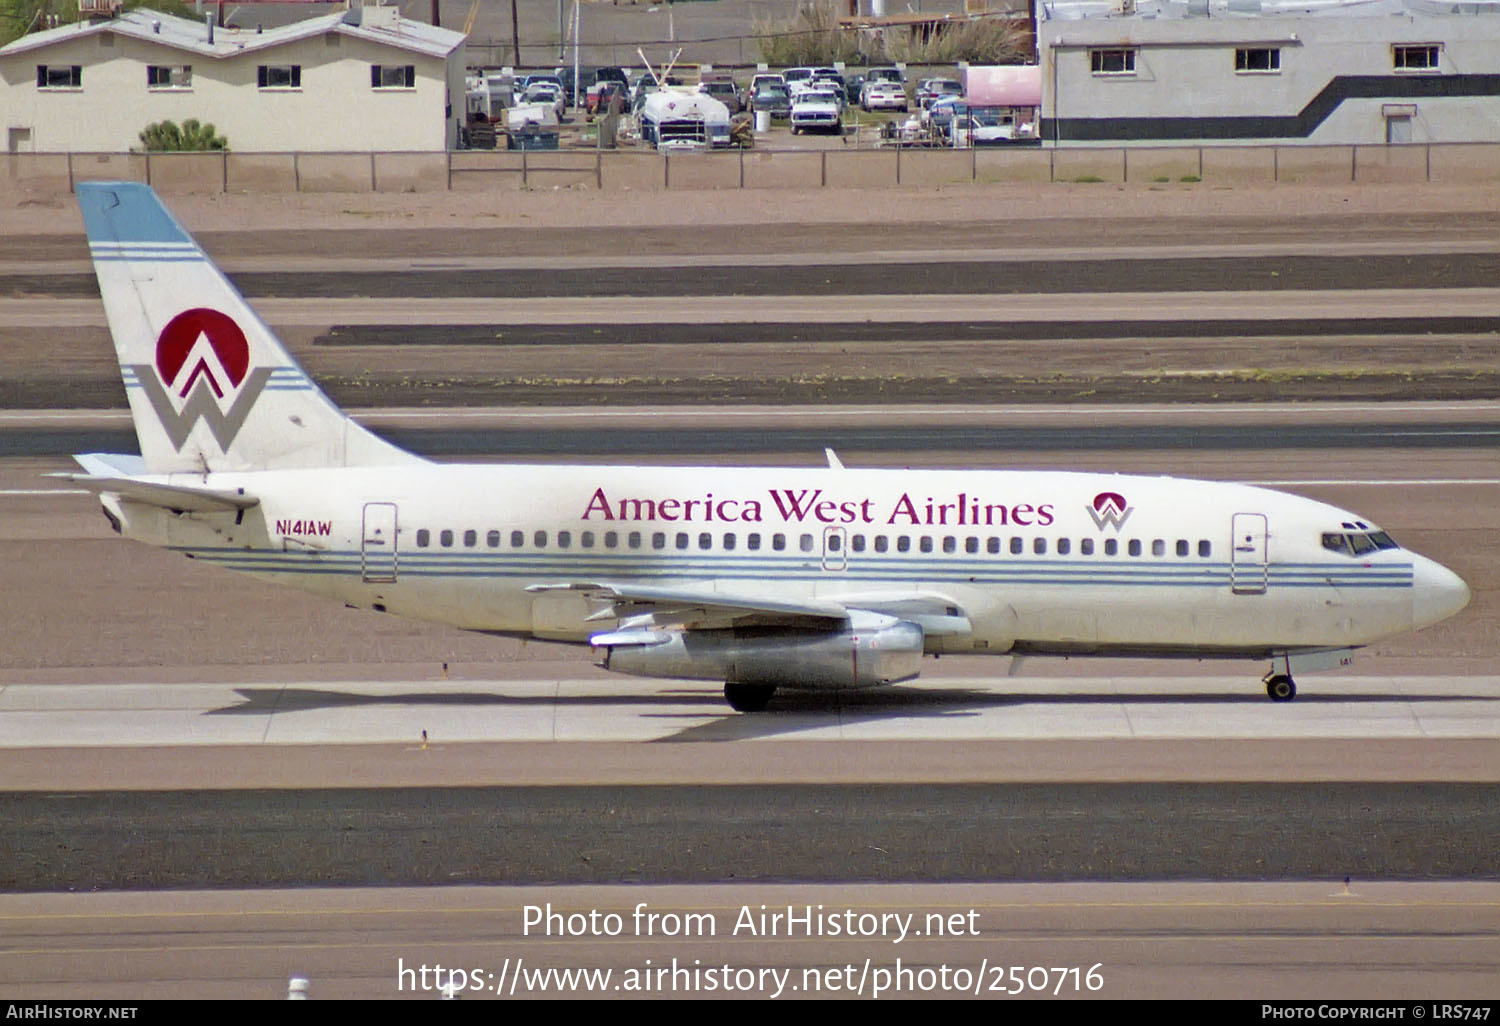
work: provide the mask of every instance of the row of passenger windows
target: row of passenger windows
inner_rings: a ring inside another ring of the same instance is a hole
[[[1111,537],[1098,542],[1091,538],[1071,539],[981,537],[884,535],[853,534],[846,539],[849,551],[944,553],[989,554],[1020,553],[1095,556],[1096,550],[1106,556],[1119,555],[1122,547],[1120,540]],[[578,548],[635,549],[714,550],[716,536],[710,532],[645,533],[636,531],[626,533],[582,531],[576,537]],[[509,549],[548,548],[568,549],[574,547],[575,533],[564,530],[551,535],[546,531],[525,532],[489,530],[484,537],[485,548],[501,548],[503,540]],[[770,551],[786,551],[791,542],[799,552],[816,552],[817,538],[811,533],[790,537],[780,532],[766,536],[754,531],[743,536],[743,550],[760,551],[768,539]],[[1190,557],[1194,547],[1187,539],[1150,541],[1150,553],[1154,556],[1167,556],[1169,549],[1178,557]],[[740,549],[741,536],[727,531],[717,538],[720,552]],[[460,542],[460,534],[446,529],[438,532],[438,546],[450,549]],[[1128,539],[1122,548],[1129,556],[1143,556],[1147,548],[1142,539]],[[841,553],[845,540],[841,534],[826,535],[827,552]],[[461,532],[462,548],[479,547],[479,533],[473,529]],[[426,528],[416,531],[417,548],[432,547],[432,533]],[[1208,539],[1196,542],[1197,557],[1210,558],[1214,549]]]

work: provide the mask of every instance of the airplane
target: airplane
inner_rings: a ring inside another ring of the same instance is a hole
[[[76,190],[141,452],[76,456],[85,473],[62,475],[96,493],[115,532],[195,559],[368,609],[498,635],[592,645],[606,669],[626,674],[723,682],[727,703],[740,713],[764,710],[778,688],[830,691],[887,685],[917,678],[925,657],[951,653],[1256,659],[1271,663],[1262,681],[1273,701],[1294,699],[1296,674],[1347,665],[1356,648],[1452,617],[1470,601],[1466,584],[1446,567],[1402,548],[1365,517],[1312,499],[1238,483],[1081,472],[846,468],[830,449],[824,468],[439,464],[402,450],[365,429],[325,396],[147,185],[88,181]]]

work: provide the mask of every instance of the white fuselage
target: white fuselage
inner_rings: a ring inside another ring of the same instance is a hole
[[[1162,478],[1059,472],[557,466],[424,465],[415,467],[290,470],[158,477],[249,492],[261,501],[238,518],[235,513],[179,514],[115,499],[125,535],[176,549],[196,558],[357,605],[469,629],[579,642],[612,627],[580,591],[526,589],[579,581],[684,586],[773,599],[918,594],[948,599],[969,618],[970,631],[927,638],[927,651],[1256,656],[1299,650],[1357,647],[1449,615],[1423,606],[1421,583],[1442,568],[1399,547],[1355,555],[1327,550],[1322,535],[1365,526],[1356,515],[1306,498],[1243,485]]]

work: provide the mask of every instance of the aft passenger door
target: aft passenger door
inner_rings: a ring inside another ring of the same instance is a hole
[[[395,582],[397,578],[397,506],[391,503],[368,503],[364,505],[361,552],[363,581],[369,583],[386,583]]]
[[[1260,594],[1266,592],[1268,579],[1267,539],[1268,527],[1266,515],[1238,512],[1232,518],[1231,553],[1231,591],[1236,594]]]

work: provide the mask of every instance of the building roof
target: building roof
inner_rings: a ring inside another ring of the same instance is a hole
[[[1039,19],[1061,21],[1107,19],[1131,19],[1240,18],[1270,16],[1304,16],[1341,17],[1403,14],[1424,16],[1500,14],[1500,0],[1133,0],[1042,0],[1038,9]]]
[[[65,41],[106,32],[161,44],[207,58],[228,58],[331,32],[443,59],[467,41],[464,34],[403,18],[393,7],[353,7],[348,11],[322,15],[287,25],[262,30],[214,27],[210,43],[207,24],[141,8],[122,13],[114,19],[69,25],[26,35],[0,49],[0,58],[41,49]]]

